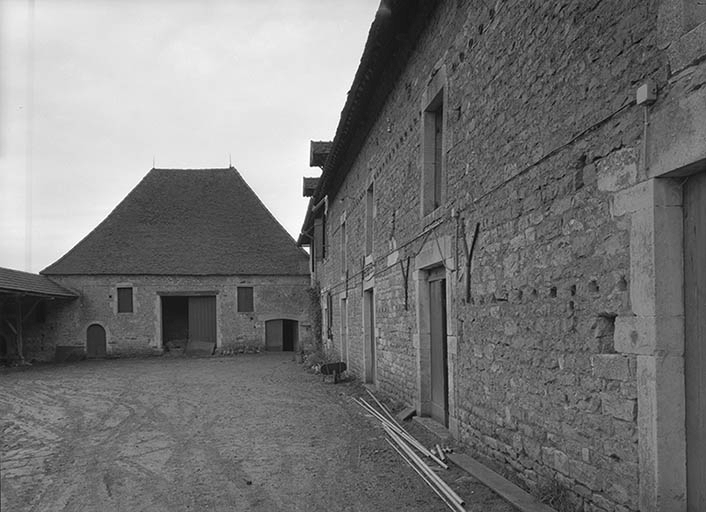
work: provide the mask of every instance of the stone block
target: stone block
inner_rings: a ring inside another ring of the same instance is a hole
[[[701,88],[688,94],[682,94],[679,101],[663,102],[651,117],[648,135],[648,153],[647,158],[649,177],[658,177],[670,172],[691,166],[706,159],[706,145],[702,144],[706,137],[706,89]]]
[[[563,452],[559,450],[555,450],[553,454],[553,468],[557,471],[565,475],[569,475],[570,471],[569,457]]]
[[[683,70],[697,61],[702,61],[706,54],[706,24],[702,23],[677,39],[668,47],[667,52],[672,73],[675,74]]]
[[[592,375],[599,378],[624,381],[635,377],[630,374],[630,366],[629,357],[621,354],[599,354],[591,357]]]
[[[611,215],[614,217],[633,213],[653,207],[653,196],[654,180],[648,180],[639,183],[633,186],[617,192],[611,198],[610,207]]]
[[[618,316],[615,321],[614,348],[619,353],[649,355],[656,353],[678,355],[683,355],[684,323],[683,317],[679,316],[664,317],[646,316]]]
[[[648,442],[641,442],[638,447],[638,456],[640,471],[639,509],[644,511],[683,510],[686,478],[684,381],[683,356],[637,356],[638,410],[637,422],[640,439]]]
[[[599,190],[604,191],[613,192],[627,188],[635,184],[637,179],[637,160],[634,149],[626,148],[612,153],[606,157],[597,162],[597,185]]]
[[[637,407],[637,401],[634,399],[626,399],[622,397],[614,395],[613,393],[601,393],[602,413],[624,421],[633,422],[635,418]]]
[[[592,465],[581,461],[571,460],[569,466],[569,476],[581,484],[592,490],[598,490],[602,489],[603,475],[599,469]]]

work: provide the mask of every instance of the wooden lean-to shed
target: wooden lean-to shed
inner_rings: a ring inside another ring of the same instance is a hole
[[[0,360],[21,362],[39,356],[45,347],[45,337],[41,334],[46,330],[47,320],[57,307],[76,299],[76,294],[52,281],[49,277],[6,268],[0,268]]]

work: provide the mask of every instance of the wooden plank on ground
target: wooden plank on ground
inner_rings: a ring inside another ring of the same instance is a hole
[[[522,512],[555,512],[554,509],[542,503],[521,488],[479,462],[467,455],[458,453],[447,454],[447,458],[487,486]]]

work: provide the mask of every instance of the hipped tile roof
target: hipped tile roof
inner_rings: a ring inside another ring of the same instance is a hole
[[[272,215],[234,168],[222,169],[152,169],[102,223],[59,260],[41,272],[48,275],[103,275],[107,274],[172,275],[308,275],[308,257]]]
[[[78,295],[51,281],[48,277],[21,271],[0,267],[0,293],[7,293],[15,295],[20,295],[25,294],[38,296],[74,298]]]

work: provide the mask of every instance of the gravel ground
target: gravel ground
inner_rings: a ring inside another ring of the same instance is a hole
[[[213,358],[163,358],[91,361],[0,372],[0,506],[2,511],[380,511],[392,510],[425,511],[449,510],[385,442],[383,430],[350,399],[364,392],[357,383],[325,383],[292,361],[291,354],[257,354],[244,356]],[[458,468],[439,472],[467,502],[466,509],[493,512],[511,512],[512,507]]]

